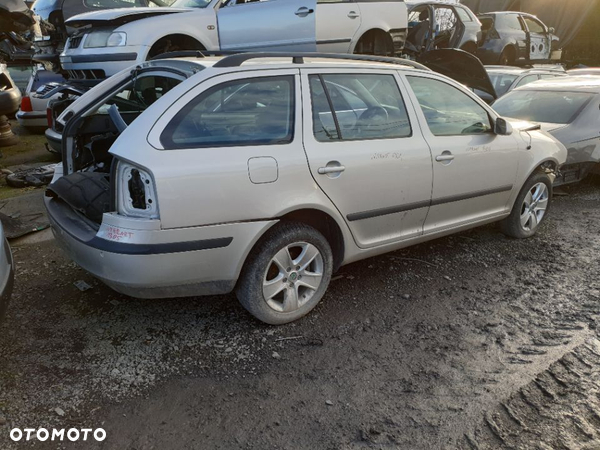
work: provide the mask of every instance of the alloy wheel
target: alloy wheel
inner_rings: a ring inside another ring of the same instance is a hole
[[[539,182],[532,187],[526,195],[521,208],[520,223],[522,228],[526,231],[533,231],[537,228],[544,217],[548,206],[549,196],[549,191],[547,186],[545,183]]]
[[[298,242],[286,246],[277,252],[270,262],[263,278],[263,297],[269,307],[276,311],[288,313],[296,311],[309,301],[316,292],[321,284],[324,273],[323,257],[317,247],[309,243],[303,242]]]

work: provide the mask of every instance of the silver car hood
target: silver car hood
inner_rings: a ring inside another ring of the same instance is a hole
[[[182,8],[160,7],[135,7],[133,8],[122,8],[94,11],[77,15],[66,20],[65,24],[70,27],[77,28],[90,25],[114,25],[118,26],[130,22],[150,17],[198,10],[198,8]]]

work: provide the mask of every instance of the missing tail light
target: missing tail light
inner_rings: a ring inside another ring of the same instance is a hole
[[[52,129],[53,125],[53,119],[52,110],[51,108],[47,108],[46,113],[47,122],[48,128]]]
[[[135,217],[150,218],[154,219],[158,218],[158,206],[156,200],[156,193],[154,181],[149,171],[133,165],[119,161],[116,168],[117,180],[116,188],[117,190],[117,206],[119,214]]]
[[[21,111],[26,112],[32,112],[33,110],[31,100],[29,96],[23,96],[21,102]]]

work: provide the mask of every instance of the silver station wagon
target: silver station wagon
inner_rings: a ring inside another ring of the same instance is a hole
[[[507,122],[465,87],[414,62],[390,58],[332,55],[239,54],[221,58],[183,58],[149,61],[107,79],[74,102],[57,118],[63,128],[63,161],[46,193],[45,201],[57,241],[78,264],[116,290],[135,297],[148,298],[224,294],[234,290],[244,307],[259,319],[270,324],[284,324],[304,316],[322,299],[333,273],[342,265],[499,220],[507,235],[522,239],[534,234],[549,210],[554,176],[566,159],[566,147],[530,122]]]

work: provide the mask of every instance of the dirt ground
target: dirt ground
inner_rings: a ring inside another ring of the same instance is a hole
[[[6,322],[0,326],[0,449],[22,448],[149,449],[457,449],[600,449],[600,278],[600,178],[567,188],[556,198],[549,218],[535,237],[524,242],[505,238],[493,225],[342,267],[320,305],[304,320],[278,328],[257,323],[232,296],[152,301],[127,298],[110,290],[70,262],[51,241],[13,246],[18,271],[16,290]],[[8,439],[10,428],[11,427],[104,428],[108,434],[105,442],[63,443],[34,442],[15,444]],[[81,280],[91,287],[83,293],[73,284]]]

